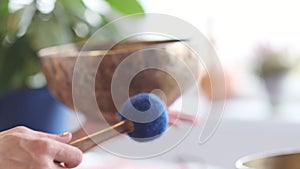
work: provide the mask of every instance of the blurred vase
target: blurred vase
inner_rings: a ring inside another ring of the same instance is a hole
[[[47,87],[38,89],[30,89],[14,91],[9,92],[5,94],[0,97],[0,131],[6,130],[13,127],[18,126],[25,126],[30,128],[34,130],[46,132],[51,133],[61,133],[66,131],[67,127],[67,117],[71,110],[66,107],[53,98],[49,92]]]
[[[281,91],[282,82],[286,74],[285,72],[282,72],[278,73],[270,74],[262,76],[262,79],[265,85],[266,91],[268,94],[269,99],[270,103],[273,108],[277,108],[275,107],[280,103]]]

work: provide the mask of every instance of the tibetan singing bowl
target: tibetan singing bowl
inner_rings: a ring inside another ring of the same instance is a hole
[[[247,156],[240,159],[236,164],[238,169],[299,169],[300,167],[300,153],[298,152],[287,152],[283,153],[279,153],[266,155],[252,156]]]
[[[90,117],[95,117],[100,110],[103,115],[112,115],[118,111],[112,96],[112,91],[115,91],[120,97],[125,95],[132,96],[144,92],[153,92],[163,98],[167,106],[171,104],[189,88],[190,84],[195,83],[194,79],[199,77],[200,73],[200,64],[199,59],[184,43],[177,40],[168,40],[164,41],[132,41],[122,42],[113,46],[109,43],[105,44],[91,46],[82,48],[82,46],[73,44],[59,46],[42,49],[39,53],[41,61],[43,73],[45,74],[48,86],[52,92],[54,96],[71,109],[75,109]],[[134,72],[138,70],[142,67],[146,67],[150,68],[137,72],[131,80],[128,89],[122,82],[122,78],[124,82],[130,78]],[[90,96],[95,96],[98,107],[91,106]],[[112,85],[113,77],[120,80],[113,90]],[[73,97],[80,98],[75,105]],[[117,72],[118,67],[123,67],[122,71]],[[90,86],[94,79],[94,87]],[[81,70],[75,72],[75,65],[78,66],[76,70]],[[74,77],[76,77],[76,84],[74,84]],[[80,57],[80,64],[77,63]]]

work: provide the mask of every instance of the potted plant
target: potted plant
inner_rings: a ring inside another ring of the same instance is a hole
[[[268,43],[266,44],[260,44],[256,52],[256,60],[255,66],[256,74],[261,78],[263,83],[264,83],[269,99],[270,103],[272,107],[271,107],[275,112],[278,104],[279,104],[280,100],[281,90],[282,86],[282,82],[288,71],[293,67],[293,63],[291,57],[286,48],[281,49],[281,48],[276,49],[269,44]]]
[[[19,125],[23,125],[38,130],[54,133],[58,133],[64,131],[64,118],[69,110],[54,99],[48,91],[40,69],[39,60],[37,56],[37,51],[42,48],[69,43],[84,41],[98,29],[110,21],[111,12],[118,15],[126,15],[144,12],[140,3],[135,0],[128,0],[124,1],[116,0],[100,0],[96,1],[80,0],[61,0],[57,1],[53,0],[30,0],[26,1],[2,0],[0,3],[0,92],[0,130],[4,130]]]

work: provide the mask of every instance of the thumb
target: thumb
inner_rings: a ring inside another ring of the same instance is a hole
[[[55,134],[51,134],[40,132],[37,133],[39,137],[44,137],[56,140],[57,141],[64,143],[68,143],[70,142],[72,138],[72,134],[69,132],[65,132],[61,134],[57,135]]]
[[[69,143],[71,141],[72,137],[72,133],[68,132],[65,132],[56,136],[59,136],[55,139],[58,141],[64,143]]]

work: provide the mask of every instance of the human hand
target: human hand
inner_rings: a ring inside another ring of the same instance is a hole
[[[34,131],[25,127],[16,127],[6,131],[0,132],[0,169],[14,168],[21,169],[54,169],[69,168],[73,168],[80,164],[82,160],[82,152],[78,149],[72,146],[67,144],[71,140],[72,136],[71,132],[59,135],[50,134]],[[55,162],[57,161],[62,163]]]

